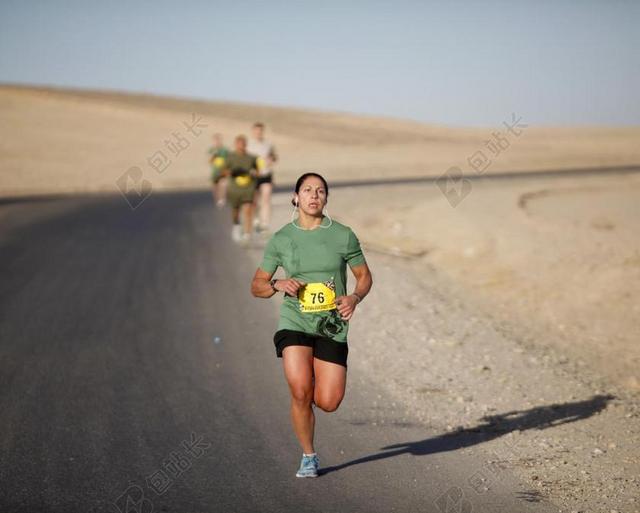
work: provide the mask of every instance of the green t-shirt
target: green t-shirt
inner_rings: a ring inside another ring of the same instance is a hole
[[[214,169],[219,169],[214,165],[213,159],[220,157],[226,160],[229,153],[229,151],[226,147],[222,146],[223,147],[218,147],[212,146],[208,152],[211,157],[211,164]]]
[[[234,152],[229,152],[226,159],[225,168],[230,170],[231,178],[229,185],[230,189],[244,189],[255,185],[255,178],[251,173],[252,170],[257,170],[257,158],[253,155],[247,153],[241,154]]]
[[[272,275],[280,265],[284,270],[287,278],[294,278],[306,283],[331,283],[330,287],[335,286],[335,296],[346,295],[346,264],[352,267],[366,263],[359,241],[350,227],[324,217],[321,225],[328,228],[317,227],[311,230],[299,229],[290,222],[276,232],[268,241],[260,268]],[[278,329],[287,329],[325,336],[339,342],[347,342],[348,321],[343,321],[337,309],[321,311],[302,312],[299,298],[285,295],[280,310]]]

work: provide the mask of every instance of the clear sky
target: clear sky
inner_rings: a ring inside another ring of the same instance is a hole
[[[184,1],[0,1],[0,82],[11,82],[108,89],[385,115],[441,124],[478,126],[499,125],[514,112],[531,124],[573,124],[640,125],[640,1],[614,1],[563,0],[438,2],[418,1],[316,1],[312,2]]]

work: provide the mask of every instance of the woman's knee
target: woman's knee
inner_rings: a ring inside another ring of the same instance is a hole
[[[317,407],[321,408],[324,412],[333,412],[337,410],[342,401],[343,397],[342,395],[338,395],[326,396],[321,395],[315,397],[314,401]]]
[[[290,385],[291,397],[293,402],[300,405],[306,405],[310,404],[313,400],[313,388],[306,385],[294,384]]]

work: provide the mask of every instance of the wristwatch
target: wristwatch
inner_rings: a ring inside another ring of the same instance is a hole
[[[277,293],[278,291],[275,286],[277,279],[273,279],[269,281],[270,285],[274,291],[275,292]]]

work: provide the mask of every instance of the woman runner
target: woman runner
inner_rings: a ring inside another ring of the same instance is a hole
[[[358,240],[351,228],[336,221],[323,213],[329,193],[326,180],[317,173],[305,173],[297,181],[293,198],[294,210],[292,221],[273,234],[267,243],[262,261],[252,281],[252,293],[255,297],[268,298],[279,292],[284,293],[277,330],[273,338],[277,356],[283,359],[284,373],[291,392],[291,417],[294,431],[304,453],[296,477],[314,477],[318,475],[319,460],[313,445],[315,420],[313,405],[327,412],[336,411],[345,394],[348,349],[347,340],[348,327],[357,305],[364,299],[372,285],[372,277]],[[346,294],[346,267],[348,263],[356,280],[355,289],[351,294]],[[286,271],[286,279],[271,279],[279,265]],[[295,210],[299,215],[294,220]]]

